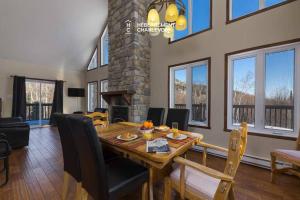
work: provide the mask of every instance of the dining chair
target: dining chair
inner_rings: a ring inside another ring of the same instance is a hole
[[[76,147],[78,150],[80,160],[81,172],[82,175],[83,199],[87,199],[89,195],[95,200],[100,200],[117,199],[133,192],[141,186],[143,185],[143,191],[142,195],[143,199],[146,199],[148,195],[148,186],[147,182],[149,177],[148,170],[144,167],[124,158],[120,158],[114,159],[109,162],[105,163],[102,149],[102,145],[99,139],[96,131],[92,123],[92,120],[83,116],[71,116],[67,118],[72,126],[72,131],[74,138]]]
[[[92,119],[94,127],[95,126],[103,126],[105,127],[109,125],[109,116],[108,111],[107,111],[103,113],[101,112],[95,112],[85,115],[86,116]]]
[[[163,108],[150,108],[148,109],[147,120],[151,120],[153,122],[154,126],[159,126],[163,124],[164,118],[165,109]]]
[[[67,120],[68,115],[60,114],[56,114],[55,113],[54,118],[56,120],[57,126],[59,132],[62,149],[63,154],[64,170],[64,180],[63,187],[62,198],[63,200],[67,199],[68,189],[71,183],[70,180],[72,176],[76,181],[76,199],[80,199],[81,197],[81,172],[80,168],[79,157],[72,135],[71,129]]]
[[[271,182],[275,183],[275,175],[279,173],[284,173],[289,172],[287,173],[292,174],[300,178],[300,129],[299,132],[298,138],[296,144],[296,150],[277,149],[271,152]],[[291,164],[293,166],[289,167],[284,167],[280,169],[277,169],[276,162],[276,160],[280,160]]]
[[[167,126],[172,127],[172,123],[175,122],[179,123],[178,124],[178,129],[183,131],[187,131],[188,129],[189,113],[189,109],[183,109],[169,108],[168,111],[166,123]]]
[[[197,163],[188,160],[181,157],[177,157],[173,160],[179,165],[172,173],[171,171],[170,177],[165,178],[165,190],[164,199],[169,200],[170,198],[172,188],[179,192],[181,199],[186,199],[217,200],[234,199],[234,194],[233,190],[234,184],[234,178],[241,160],[243,156],[246,149],[248,128],[246,123],[242,123],[240,130],[233,130],[230,135],[229,144],[227,151],[228,154],[225,169],[223,173],[221,172]],[[214,145],[209,146],[214,148]]]
[[[0,133],[0,160],[3,160],[3,167],[0,171],[1,173],[4,172],[5,172],[5,180],[0,186],[1,187],[7,184],[9,179],[9,156],[11,152],[11,147],[8,142],[7,139],[6,135],[2,133],[1,135]]]
[[[95,108],[94,111],[95,112],[105,113],[109,111],[108,110],[107,108]]]

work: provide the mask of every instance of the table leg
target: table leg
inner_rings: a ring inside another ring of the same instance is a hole
[[[152,200],[153,200],[153,190],[154,176],[154,169],[155,168],[151,167],[149,169],[149,199]]]

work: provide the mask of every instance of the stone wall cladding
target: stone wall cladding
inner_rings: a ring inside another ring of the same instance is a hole
[[[109,52],[108,81],[108,91],[131,90],[136,92],[132,99],[132,103],[129,109],[129,120],[132,121],[139,122],[145,120],[150,102],[150,53],[151,43],[148,33],[138,33],[134,31],[136,23],[146,22],[147,12],[147,8],[151,0],[108,0],[108,24],[109,44],[110,48]],[[129,19],[132,23],[131,34],[126,34],[126,22]]]

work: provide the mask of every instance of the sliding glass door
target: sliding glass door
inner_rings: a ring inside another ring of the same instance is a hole
[[[39,126],[48,125],[49,123],[52,108],[53,98],[55,86],[55,82],[49,81],[38,80],[30,79],[26,79],[26,119],[31,126]]]

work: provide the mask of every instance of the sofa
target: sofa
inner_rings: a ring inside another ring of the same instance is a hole
[[[25,147],[23,146],[28,146],[29,142],[29,138],[30,128],[28,124],[21,118],[19,117],[15,117],[17,118],[0,118],[0,133],[4,133],[6,135],[7,139],[8,142],[13,149],[18,148]]]

